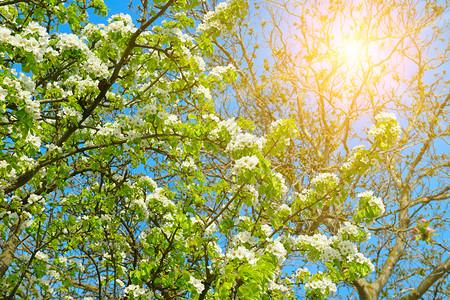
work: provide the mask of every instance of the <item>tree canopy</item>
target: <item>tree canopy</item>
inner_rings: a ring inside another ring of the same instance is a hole
[[[445,278],[449,270],[446,241],[440,236],[447,225],[445,206],[430,208],[448,199],[448,154],[430,151],[448,141],[448,95],[444,92],[445,72],[440,71],[449,51],[436,54],[436,60],[424,60],[422,51],[446,35],[440,19],[448,9],[433,2],[415,16],[404,3],[383,14],[360,14],[382,18],[407,11],[417,26],[387,33],[386,43],[406,37],[377,62],[359,62],[361,69],[353,71],[336,59],[328,62],[322,48],[333,32],[305,27],[303,40],[295,34],[285,38],[281,18],[300,17],[288,4],[264,2],[259,8],[242,0],[215,2],[174,0],[130,3],[138,19],[124,13],[108,16],[107,24],[90,23],[89,14],[108,15],[104,1],[50,0],[44,1],[4,1],[0,3],[0,106],[2,111],[0,153],[0,299],[325,299],[339,293],[342,286],[354,286],[363,300],[384,296],[418,299],[437,281],[436,294],[445,295]],[[263,70],[257,70],[258,58],[250,52],[259,48],[250,28],[260,7],[271,13],[272,25],[266,32],[272,55],[263,62]],[[303,26],[316,25],[316,16],[325,23],[332,15],[310,3],[299,4]],[[408,58],[418,65],[406,75],[385,62],[392,57]],[[398,87],[381,91],[375,89],[385,78],[379,74],[397,75]],[[428,83],[422,75],[429,70],[437,70],[435,84]],[[370,115],[370,129],[362,130],[355,121]],[[428,28],[434,29],[433,41],[419,39]],[[344,3],[335,3],[330,12],[344,12]],[[365,142],[364,146],[351,146],[358,139]],[[226,106],[231,98],[237,105]],[[408,279],[421,285],[408,285]],[[375,7],[387,9],[387,3]],[[293,45],[302,51],[287,49]],[[343,99],[352,99],[346,106]]]
[[[215,57],[217,61],[232,61],[241,77],[221,98],[221,110],[224,115],[237,113],[254,121],[258,132],[267,132],[270,123],[281,118],[289,118],[295,121],[298,133],[290,145],[289,154],[271,160],[272,166],[285,176],[289,188],[301,194],[311,186],[311,179],[323,172],[341,174],[340,179],[350,175],[348,195],[369,190],[382,199],[386,207],[385,212],[366,225],[373,238],[361,249],[371,258],[376,270],[367,278],[341,285],[344,300],[350,297],[365,299],[439,299],[448,297],[448,277],[450,266],[448,238],[449,161],[449,77],[447,72],[449,61],[449,7],[446,1],[397,1],[383,3],[379,1],[254,1],[248,17],[222,47],[222,54]],[[336,232],[344,219],[359,220],[352,215],[357,201],[349,200],[343,204],[312,209],[295,227],[296,232]],[[399,140],[388,150],[375,135],[388,130],[399,131]],[[380,120],[381,112],[396,118],[401,127],[371,129],[372,124]]]

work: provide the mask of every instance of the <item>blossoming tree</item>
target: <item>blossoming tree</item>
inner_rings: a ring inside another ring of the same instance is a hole
[[[324,299],[342,282],[361,280],[373,271],[373,265],[359,250],[369,234],[363,229],[384,211],[384,203],[370,191],[361,193],[350,224],[348,215],[342,214],[339,228],[329,234],[293,230],[316,211],[339,206],[351,199],[355,177],[365,175],[366,169],[360,159],[362,153],[372,161],[381,160],[379,150],[387,151],[399,138],[398,123],[390,114],[380,114],[373,126],[371,149],[356,148],[342,173],[322,172],[310,178],[309,188],[295,194],[274,162],[287,159],[292,138],[300,133],[292,120],[276,120],[264,134],[256,135],[251,122],[244,119],[218,118],[211,96],[236,80],[236,65],[214,65],[213,52],[235,29],[235,24],[245,15],[247,4],[239,0],[223,2],[215,6],[199,1],[142,1],[136,9],[140,16],[136,22],[127,14],[111,15],[106,25],[89,23],[88,11],[106,16],[107,8],[101,0],[83,1],[44,1],[4,1],[0,3],[0,104],[1,109],[0,196],[0,298],[5,299],[289,299],[299,298]],[[307,260],[311,267],[285,268],[291,258]]]
[[[236,113],[253,120],[257,131],[263,133],[269,131],[271,123],[281,118],[292,118],[299,133],[288,142],[286,155],[270,158],[272,166],[285,177],[287,186],[298,193],[303,202],[310,203],[311,195],[317,195],[316,178],[322,173],[334,174],[341,180],[331,179],[321,194],[333,195],[328,188],[339,187],[349,192],[339,205],[328,203],[306,209],[299,220],[295,221],[295,233],[335,233],[341,229],[343,219],[351,219],[356,226],[370,216],[375,218],[366,222],[367,228],[373,238],[360,249],[374,262],[375,272],[365,279],[349,280],[339,286],[338,299],[445,299],[449,297],[449,282],[450,266],[448,233],[449,215],[449,109],[448,73],[449,43],[449,6],[447,1],[274,1],[253,1],[250,15],[227,41],[218,46],[223,53],[214,57],[218,61],[232,61],[240,77],[224,95],[218,95],[223,116]],[[354,214],[354,208],[360,206],[362,214]]]

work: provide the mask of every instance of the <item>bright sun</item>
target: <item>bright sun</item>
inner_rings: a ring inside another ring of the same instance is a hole
[[[364,48],[362,42],[354,40],[348,40],[343,42],[342,51],[343,58],[345,59],[347,64],[352,65],[359,64],[364,58]]]

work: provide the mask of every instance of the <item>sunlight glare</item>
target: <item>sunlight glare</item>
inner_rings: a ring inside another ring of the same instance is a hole
[[[351,40],[349,41],[345,41],[343,47],[342,51],[343,57],[347,64],[352,65],[358,64],[363,60],[364,56],[364,51],[362,43],[359,41]]]

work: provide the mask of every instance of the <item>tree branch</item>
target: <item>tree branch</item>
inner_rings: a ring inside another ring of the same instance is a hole
[[[435,282],[441,278],[450,274],[450,258],[449,258],[436,267],[434,269],[424,280],[422,280],[418,287],[414,288],[411,292],[399,299],[402,300],[416,300],[420,298]]]

